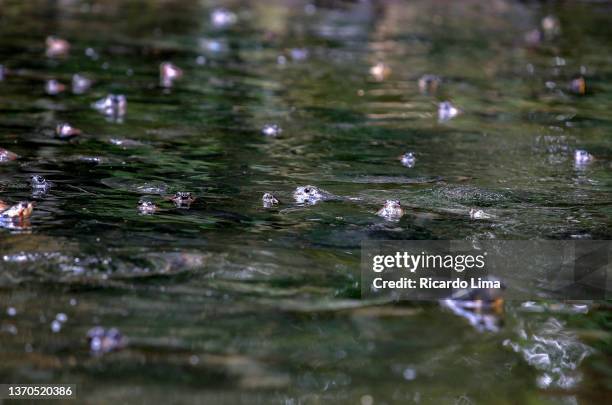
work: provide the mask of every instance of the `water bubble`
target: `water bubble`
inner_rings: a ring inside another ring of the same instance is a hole
[[[56,320],[62,323],[64,323],[68,320],[68,316],[64,313],[58,313],[56,316]]]
[[[11,317],[15,316],[17,314],[17,310],[13,307],[9,307],[7,310],[7,315]]]

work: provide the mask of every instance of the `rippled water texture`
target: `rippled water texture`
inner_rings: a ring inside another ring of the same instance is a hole
[[[367,239],[609,239],[612,235],[612,67],[612,6],[605,2],[353,1],[236,1],[223,3],[204,1],[0,1],[0,146],[20,156],[0,163],[0,199],[10,204],[29,199],[37,204],[28,223],[3,223],[0,229],[0,381],[5,382],[78,383],[80,399],[92,402],[315,403],[603,403],[612,390],[610,303],[507,303],[498,331],[481,330],[437,303],[393,305],[359,300],[360,242]],[[407,214],[394,222],[375,215],[387,199],[400,200]],[[294,203],[293,190],[311,184],[325,191],[325,199]],[[45,40],[51,34],[71,44],[67,56],[46,49]],[[117,97],[99,112],[91,105],[110,94],[127,96],[127,110],[122,115]],[[59,122],[81,130],[81,134],[63,140],[54,135]],[[177,208],[171,198],[177,192],[191,192],[195,201]],[[32,190],[30,176],[43,175],[51,185]],[[140,199],[158,206],[154,214],[138,212]],[[263,208],[262,195],[271,191],[279,203]],[[99,325],[96,344],[87,341],[87,331]],[[164,62],[171,77],[160,81],[160,63]],[[480,219],[470,218],[470,208],[484,211]]]

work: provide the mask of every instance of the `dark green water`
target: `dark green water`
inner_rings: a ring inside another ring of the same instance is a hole
[[[360,241],[367,239],[609,239],[612,235],[612,67],[612,5],[598,2],[530,3],[499,1],[489,2],[315,2],[227,2],[239,21],[226,29],[212,27],[208,13],[219,3],[203,1],[0,1],[0,63],[10,70],[0,83],[0,146],[19,154],[19,160],[0,164],[0,199],[9,202],[32,200],[37,204],[28,228],[0,229],[0,382],[78,383],[80,402],[179,403],[419,403],[426,404],[603,403],[612,390],[610,303],[590,303],[586,314],[569,305],[528,310],[519,302],[507,303],[500,332],[480,332],[436,303],[374,306],[359,299]],[[117,326],[130,341],[125,350],[93,356],[84,336],[94,325]],[[112,122],[90,107],[109,92],[126,94],[129,106],[122,122]],[[347,198],[304,207],[292,202],[292,190],[310,183]],[[68,85],[76,72],[96,81],[86,94],[45,95],[44,82],[52,77]],[[523,37],[549,14],[559,18],[561,32],[528,47]],[[400,222],[388,222],[374,214],[388,198],[399,199],[409,210]],[[161,208],[154,216],[138,214],[139,187],[154,184],[166,192],[147,196]],[[159,87],[158,66],[168,60],[183,68],[185,76],[169,89]],[[45,58],[45,39],[49,34],[65,38],[73,44],[68,58]],[[74,142],[53,138],[55,124],[66,121],[85,132]],[[438,74],[443,80],[435,95],[421,94],[416,81],[425,73]],[[178,191],[189,191],[198,197],[189,209],[177,209],[163,197]],[[437,102],[449,99],[463,112],[444,124],[437,121]],[[47,193],[33,196],[28,178],[35,173],[54,183]],[[583,70],[588,92],[581,97],[566,90],[570,78]],[[282,201],[278,209],[262,209],[261,195],[271,190]],[[390,75],[380,82],[368,72],[379,61],[391,67]],[[585,149],[597,159],[588,165],[574,165],[574,150]],[[467,211],[477,206],[496,216],[489,221],[472,221]],[[415,168],[402,167],[397,157],[410,150],[418,156]],[[261,128],[271,122],[284,128],[279,137],[263,137]],[[59,313],[68,315],[60,330],[54,333],[50,326]],[[290,49],[307,49],[306,59],[293,59]],[[548,356],[548,363],[534,360],[533,353]],[[121,146],[114,139],[135,141]]]

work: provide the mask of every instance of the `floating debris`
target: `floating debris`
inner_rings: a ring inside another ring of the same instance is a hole
[[[154,214],[157,210],[157,206],[151,201],[147,200],[139,200],[138,205],[138,210],[141,214],[148,215]]]
[[[401,156],[400,160],[401,162],[405,167],[412,168],[415,166],[416,162],[416,158],[414,153],[412,152],[408,152]]]
[[[386,79],[391,73],[391,68],[387,65],[381,62],[378,62],[378,63],[370,68],[370,74],[378,81],[382,81]]]
[[[309,185],[297,187],[293,194],[294,199],[299,203],[304,204],[315,204],[320,201],[333,199],[337,198],[330,193],[315,186]]]
[[[17,159],[18,155],[6,149],[2,148],[0,148],[0,163],[3,162],[12,161]]]
[[[569,85],[569,89],[572,93],[580,95],[582,95],[586,94],[586,82],[583,76],[578,76],[574,78],[573,78],[570,83]]]
[[[493,215],[484,212],[483,210],[479,209],[472,208],[469,212],[469,215],[471,219],[488,219],[493,218]]]
[[[397,221],[405,214],[404,210],[401,206],[400,200],[386,200],[383,206],[376,214],[379,216],[392,221]]]
[[[76,136],[81,135],[82,131],[79,129],[74,127],[67,123],[61,123],[56,126],[56,130],[55,132],[57,137],[62,139],[69,138]]]
[[[160,85],[163,87],[172,87],[174,80],[181,78],[183,76],[183,72],[180,68],[173,64],[169,62],[162,62],[159,67],[160,73]]]
[[[87,338],[91,352],[95,354],[102,354],[121,349],[127,346],[127,338],[124,337],[118,329],[114,328],[105,329],[99,326],[97,326],[90,329],[87,333]]]
[[[191,195],[193,194],[189,192],[176,192],[175,195],[170,198],[172,202],[173,201],[177,208],[189,208],[192,203],[197,199]]]
[[[7,71],[4,65],[0,64],[0,81],[3,81]]]
[[[423,94],[432,94],[436,92],[438,87],[441,82],[441,80],[438,76],[430,74],[425,74],[419,78],[418,83],[419,91]]]
[[[93,104],[93,108],[97,110],[107,116],[114,117],[121,117],[126,114],[127,104],[127,100],[125,95],[108,94],[107,96],[97,101]]]
[[[51,36],[46,37],[46,55],[49,57],[58,57],[65,56],[69,53],[70,47],[70,43],[63,39],[57,37]]]
[[[273,194],[269,193],[264,193],[263,198],[262,196],[263,207],[266,208],[270,208],[275,205],[279,205],[279,201]]]
[[[236,14],[224,8],[216,8],[211,12],[210,16],[210,20],[213,26],[217,28],[222,28],[230,26],[236,23],[237,18]]]
[[[0,212],[0,219],[3,220],[16,220],[14,219],[22,220],[31,216],[33,209],[34,204],[32,202],[22,201]]]
[[[56,95],[61,93],[65,91],[66,87],[65,85],[54,79],[51,79],[46,81],[45,86],[45,92],[50,95]]]
[[[282,129],[279,125],[275,124],[268,124],[264,125],[261,131],[263,135],[273,137],[280,135],[282,133]]]
[[[449,101],[445,101],[439,104],[438,113],[439,120],[440,122],[444,122],[449,120],[453,118],[459,114],[459,110],[452,105]]]
[[[74,74],[72,78],[72,92],[75,94],[83,94],[90,88],[92,84],[92,80],[80,74]]]
[[[579,149],[575,151],[574,156],[574,161],[575,165],[580,167],[585,166],[589,164],[595,160],[594,156],[592,155],[588,152],[585,150]]]

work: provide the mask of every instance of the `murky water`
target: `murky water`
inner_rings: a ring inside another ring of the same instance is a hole
[[[553,5],[504,1],[365,2],[228,2],[223,5],[236,14],[211,14],[220,2],[152,1],[64,1],[0,1],[0,63],[5,68],[0,87],[0,146],[20,155],[18,160],[0,163],[0,199],[9,203],[32,199],[37,205],[29,223],[0,229],[0,381],[7,382],[77,383],[80,399],[99,404],[121,399],[131,402],[308,403],[600,403],[612,389],[610,306],[604,302],[578,306],[555,303],[507,303],[500,332],[480,332],[462,318],[435,304],[375,305],[359,300],[360,242],[365,239],[609,239],[612,235],[612,137],[611,4],[574,2]],[[92,354],[85,335],[95,325],[118,328],[128,341],[124,349],[100,355]],[[313,184],[340,198],[300,206],[292,201],[295,187]],[[105,116],[91,106],[109,93],[127,96],[127,110],[124,116]],[[408,212],[398,223],[375,215],[386,199],[400,199]],[[71,42],[68,56],[45,57],[45,38],[52,34]],[[184,76],[160,87],[159,64],[165,60],[181,68]],[[56,125],[64,121],[83,132],[69,141],[54,136]],[[90,89],[73,94],[69,86],[76,72],[94,81]],[[175,207],[169,197],[181,190],[197,197],[188,209]],[[438,103],[449,99],[460,114],[448,120],[438,120]],[[418,80],[424,73],[440,76],[438,88],[420,91]],[[45,82],[52,78],[67,86],[59,95],[45,94]],[[153,215],[142,215],[136,207],[143,197],[159,207]],[[577,74],[585,77],[586,94],[571,92],[570,82]],[[52,185],[42,190],[31,190],[30,176],[43,175]],[[271,191],[281,204],[265,210],[261,198]],[[486,220],[470,219],[471,207],[492,215]],[[585,163],[574,160],[578,148],[596,158]],[[266,124],[283,129],[273,137],[261,133]],[[414,152],[413,168],[399,161],[406,152]]]

